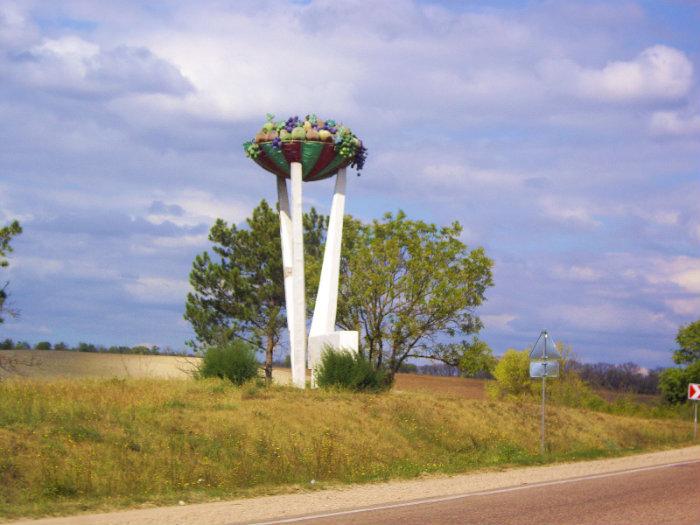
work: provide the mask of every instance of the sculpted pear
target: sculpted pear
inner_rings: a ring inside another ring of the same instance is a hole
[[[306,136],[306,131],[303,127],[299,126],[299,127],[294,128],[291,133],[293,141],[294,140],[305,140]]]
[[[311,128],[306,131],[306,139],[309,140],[319,140],[319,132]]]
[[[333,140],[332,139],[332,134],[327,130],[323,130],[323,129],[318,131],[319,136],[320,140],[325,141]]]

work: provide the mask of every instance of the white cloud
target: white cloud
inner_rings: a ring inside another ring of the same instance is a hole
[[[203,224],[212,225],[215,219],[220,218],[235,224],[245,219],[253,208],[247,197],[240,199],[229,199],[215,195],[207,191],[194,188],[185,188],[169,193],[163,192],[158,196],[169,203],[177,205],[184,211],[180,214],[172,214],[152,213],[147,216],[148,221],[154,224],[159,224],[168,221],[179,226],[195,226]]]
[[[661,45],[655,45],[644,50],[632,61],[610,61],[601,69],[583,67],[570,59],[541,61],[540,71],[544,79],[551,84],[553,88],[588,99],[606,102],[640,102],[662,100],[678,100],[688,94],[693,82],[693,64],[681,50]]]
[[[700,311],[700,297],[697,298],[669,299],[664,302],[676,313],[683,316],[696,317]]]
[[[517,316],[512,314],[485,314],[480,316],[480,318],[483,322],[487,329],[506,330],[512,330],[510,324],[513,320],[517,319]]]
[[[182,304],[190,288],[188,281],[184,279],[172,279],[154,276],[149,277],[140,277],[124,285],[126,291],[139,301],[145,303],[159,303]]]
[[[656,135],[662,135],[679,136],[700,134],[700,114],[684,114],[674,111],[660,111],[652,114],[650,121],[650,131]]]
[[[592,212],[588,206],[571,202],[570,199],[565,199],[561,198],[557,199],[547,196],[540,199],[540,209],[544,216],[559,222],[566,223],[589,228],[601,226],[601,222],[594,218]]]
[[[594,282],[599,280],[604,276],[601,272],[589,266],[578,265],[566,266],[559,265],[554,268],[554,274],[558,277],[568,280],[586,282]]]

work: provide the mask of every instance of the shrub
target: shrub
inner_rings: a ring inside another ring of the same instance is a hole
[[[321,357],[321,362],[317,369],[316,380],[319,387],[324,388],[334,388],[355,391],[371,391],[376,392],[388,389],[391,385],[388,380],[388,376],[383,369],[375,369],[370,361],[360,354],[342,349],[335,349],[326,346]]]
[[[38,350],[51,350],[52,346],[50,342],[46,341],[42,341],[42,342],[37,343],[36,348]]]
[[[500,359],[493,370],[493,375],[496,380],[491,390],[496,396],[515,396],[530,395],[534,393],[536,387],[535,383],[531,380],[529,373],[529,350],[518,351],[514,349],[508,349]]]
[[[256,377],[258,373],[259,365],[252,347],[243,341],[238,340],[219,346],[210,347],[206,350],[198,371],[200,377],[216,377],[229,380],[235,384],[240,385]]]
[[[684,368],[669,368],[661,372],[659,379],[659,386],[663,399],[667,402],[673,404],[684,403],[687,399],[688,383],[700,383],[700,360]]]

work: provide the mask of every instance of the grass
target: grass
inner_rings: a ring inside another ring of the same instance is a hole
[[[53,380],[9,379],[0,383],[0,517],[7,518],[103,510],[143,504],[168,504],[317,488],[333,484],[415,477],[424,473],[456,473],[482,468],[590,458],[689,444],[691,436],[691,424],[679,420],[641,419],[552,406],[548,414],[550,452],[542,458],[538,453],[538,405],[465,399],[453,396],[410,391],[376,395],[297,390],[283,387],[262,388],[248,385],[238,388],[220,380],[189,381],[160,379],[75,379]]]

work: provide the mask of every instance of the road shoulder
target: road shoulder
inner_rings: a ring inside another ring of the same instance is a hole
[[[451,476],[438,476],[413,480],[350,486],[310,492],[269,496],[220,502],[124,511],[109,513],[13,522],[13,525],[137,525],[190,525],[194,524],[221,525],[282,519],[294,516],[334,512],[353,508],[375,506],[485,491],[516,486],[541,483],[700,459],[700,446],[600,460],[508,469]]]

